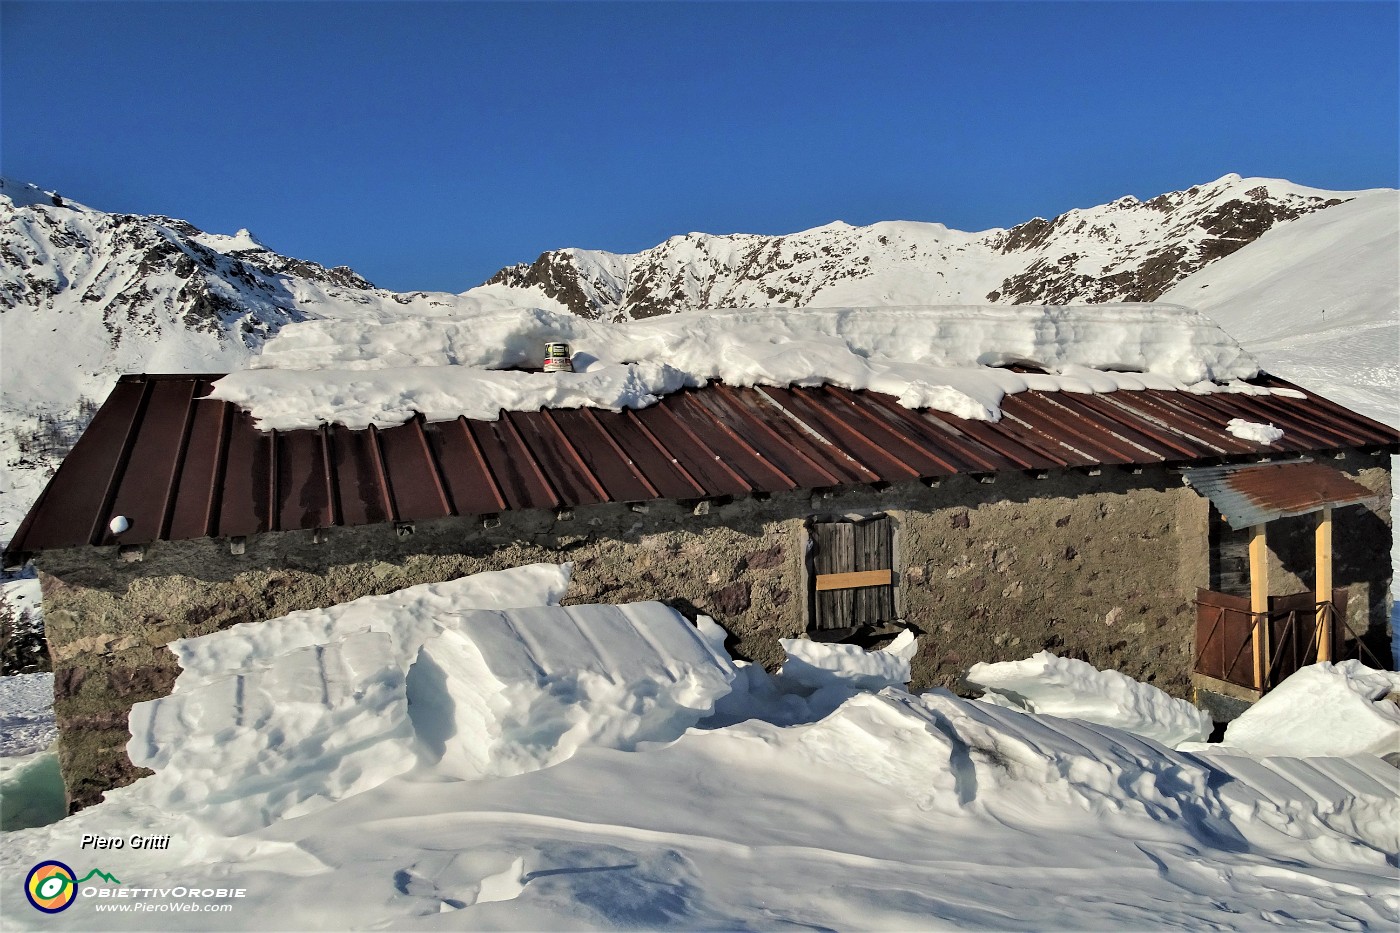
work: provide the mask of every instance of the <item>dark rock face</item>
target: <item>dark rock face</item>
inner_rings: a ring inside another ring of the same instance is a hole
[[[484,284],[496,284],[522,288],[536,286],[549,297],[565,305],[574,313],[587,318],[597,318],[602,309],[594,306],[581,284],[581,273],[568,254],[556,252],[544,252],[532,263],[523,263],[501,269]]]
[[[1001,303],[1047,303],[1152,302],[1190,274],[1254,241],[1276,224],[1343,202],[1320,197],[1273,199],[1263,185],[1244,192],[1247,200],[1236,198],[1217,205],[1193,205],[1190,200],[1199,189],[1163,195],[1142,204],[1128,198],[1111,206],[1158,212],[1173,218],[1168,240],[1149,247],[1141,259],[1115,270],[1111,263],[1097,276],[1075,271],[1078,253],[1037,257],[1024,271],[1007,277],[998,288],[987,295],[988,300]],[[1037,218],[1009,230],[997,243],[1002,253],[1028,252],[1046,246],[1055,231],[1070,231],[1130,253],[1135,245],[1113,239],[1107,228],[1088,226],[1071,212],[1049,221]]]

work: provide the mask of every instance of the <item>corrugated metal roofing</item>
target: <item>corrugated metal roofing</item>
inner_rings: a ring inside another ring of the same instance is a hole
[[[1319,463],[1303,462],[1244,466],[1228,465],[1187,469],[1183,471],[1183,480],[1213,503],[1231,527],[1240,530],[1281,518],[1319,511],[1323,508],[1375,502],[1376,496],[1373,492],[1334,469]]]
[[[426,423],[420,418],[389,429],[350,430],[342,426],[285,432],[260,432],[245,411],[206,397],[216,376],[123,376],[20,527],[5,554],[6,564],[41,550],[74,546],[125,544],[487,514],[519,509],[559,509],[596,503],[699,498],[933,478],[952,474],[1123,465],[1176,464],[1400,443],[1398,432],[1314,395],[1299,398],[1157,391],[1122,391],[1100,395],[1028,392],[1006,396],[997,423],[964,420],[941,412],[905,410],[889,395],[838,388],[738,388],[717,384],[676,393],[649,408],[616,412],[588,409],[503,413],[499,420]],[[1287,433],[1274,445],[1259,445],[1226,433],[1231,418],[1271,421]],[[129,530],[114,537],[108,523],[117,514],[130,520]],[[1262,385],[1297,388],[1265,376]]]

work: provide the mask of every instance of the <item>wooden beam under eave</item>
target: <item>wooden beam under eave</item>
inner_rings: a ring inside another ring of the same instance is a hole
[[[1316,630],[1318,640],[1317,661],[1331,661],[1331,650],[1333,641],[1331,601],[1333,589],[1332,534],[1332,508],[1326,505],[1318,515],[1315,532],[1316,590],[1315,601],[1319,604]]]
[[[1268,612],[1269,583],[1268,578],[1268,555],[1266,533],[1266,525],[1260,524],[1250,528],[1249,553],[1251,592],[1251,609],[1253,621],[1253,668],[1255,688],[1262,692],[1267,688],[1266,680],[1271,664],[1269,637]]]

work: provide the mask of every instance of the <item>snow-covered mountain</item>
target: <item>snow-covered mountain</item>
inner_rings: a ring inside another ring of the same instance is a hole
[[[1268,371],[1313,389],[1374,418],[1400,427],[1400,191],[1386,190],[1359,193],[1348,202],[1273,228],[1247,247],[1194,273],[1163,294],[1162,301],[1187,305],[1204,312],[1242,343]]]
[[[230,236],[206,233],[185,221],[167,217],[103,212],[28,184],[0,179],[0,482],[0,540],[7,540],[95,406],[105,398],[116,375],[128,372],[221,372],[245,368],[267,339],[288,323],[328,317],[391,320],[468,313],[495,306],[495,300],[428,292],[396,293],[378,289],[352,270],[284,256],[263,246],[247,229]]]
[[[1188,275],[1252,242],[1273,226],[1351,199],[1355,194],[1307,188],[1286,181],[1228,175],[1212,183],[1142,201],[1129,196],[1101,206],[1072,210],[1051,220],[1036,218],[1012,228],[969,233],[932,223],[893,221],[856,228],[840,222],[785,236],[686,234],[632,255],[569,248],[545,253],[532,263],[504,268],[471,294],[493,294],[525,304],[542,304],[605,320],[641,318],[697,307],[926,305],[931,304],[1092,303],[1114,301],[1153,301]]]
[[[1350,382],[1361,391],[1337,396],[1397,424],[1400,416],[1382,403],[1400,379],[1400,349],[1396,345],[1396,191],[1331,192],[1277,180],[1228,175],[1212,183],[1142,201],[1131,197],[1006,229],[968,233],[929,223],[894,221],[858,227],[837,223],[785,236],[687,234],[633,255],[567,248],[506,269],[464,294],[386,291],[356,273],[278,254],[244,230],[230,236],[207,233],[180,219],[99,211],[33,186],[0,179],[0,540],[7,539],[87,417],[121,372],[229,371],[246,368],[267,340],[288,324],[325,318],[383,323],[464,317],[515,307],[538,307],[616,322],[693,308],[1051,303],[1166,300],[1203,308],[1284,377]],[[1363,333],[1367,351],[1351,349]]]

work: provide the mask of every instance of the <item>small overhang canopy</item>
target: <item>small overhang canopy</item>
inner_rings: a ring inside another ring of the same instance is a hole
[[[1375,493],[1333,468],[1320,463],[1303,461],[1286,463],[1255,465],[1225,465],[1181,470],[1184,482],[1213,503],[1231,527],[1240,530],[1262,525],[1272,520],[1355,504],[1374,504],[1377,498]]]

